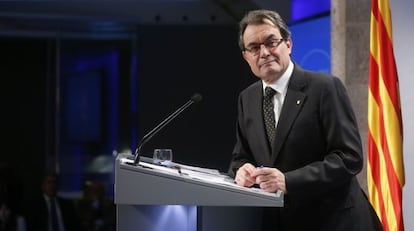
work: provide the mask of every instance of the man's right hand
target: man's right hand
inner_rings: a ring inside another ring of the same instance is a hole
[[[237,170],[235,178],[235,181],[237,185],[246,187],[250,187],[254,185],[256,181],[255,177],[252,177],[252,175],[256,167],[249,163],[246,163],[243,165]]]

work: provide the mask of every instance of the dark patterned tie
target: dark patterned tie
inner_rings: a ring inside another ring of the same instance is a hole
[[[56,205],[55,198],[50,198],[50,210],[51,220],[52,230],[55,231],[59,231],[59,228],[57,214],[57,210]]]
[[[263,101],[263,113],[265,125],[265,128],[270,146],[271,148],[275,137],[276,130],[275,125],[275,117],[274,110],[273,97],[276,93],[276,91],[270,87],[266,87],[265,89],[265,93]]]

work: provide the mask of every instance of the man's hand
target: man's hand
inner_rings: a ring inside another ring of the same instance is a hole
[[[236,184],[242,186],[246,187],[250,187],[254,185],[256,181],[256,177],[252,177],[252,175],[256,169],[256,167],[249,163],[245,163],[243,166],[238,169],[236,173],[235,180]]]
[[[279,190],[283,191],[285,194],[286,192],[285,176],[282,172],[275,168],[265,167],[259,167],[261,168],[256,168],[249,174],[250,178],[251,179],[255,179],[255,183],[259,185],[261,189],[262,189],[267,192],[275,192]]]

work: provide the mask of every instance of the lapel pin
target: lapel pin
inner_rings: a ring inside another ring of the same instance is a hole
[[[299,105],[301,101],[299,99],[298,101],[297,99],[296,104]]]

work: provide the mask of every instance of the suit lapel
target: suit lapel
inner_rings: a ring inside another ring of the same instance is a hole
[[[306,84],[306,79],[303,78],[303,72],[295,64],[295,68],[289,83],[287,92],[282,108],[277,126],[276,132],[276,136],[271,158],[271,162],[274,163],[275,162],[286,139],[292,126],[304,103],[306,98],[306,94],[300,91]]]

